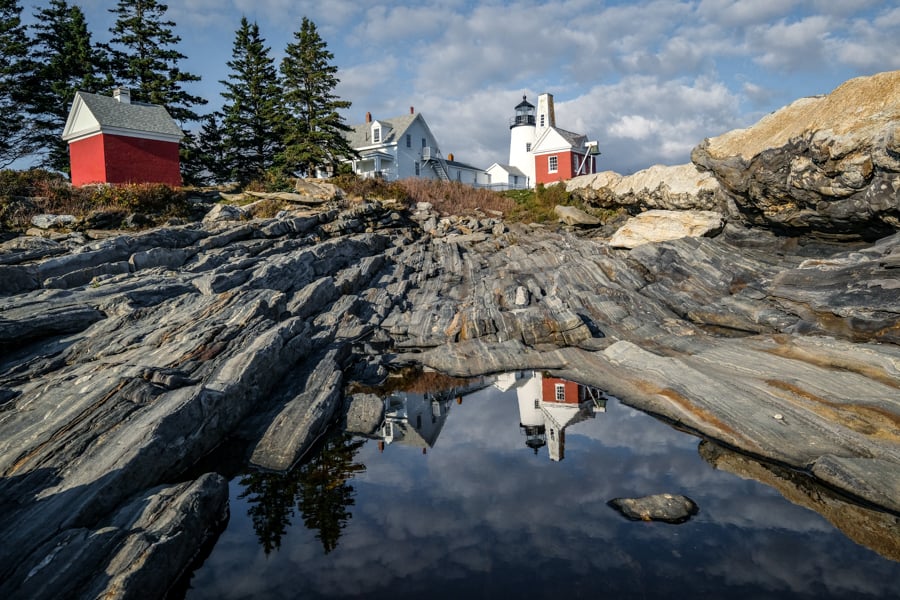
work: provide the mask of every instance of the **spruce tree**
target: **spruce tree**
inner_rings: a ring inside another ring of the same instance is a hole
[[[188,132],[181,145],[182,153],[182,175],[186,183],[194,185],[205,185],[211,183],[219,184],[228,181],[231,175],[231,170],[223,141],[222,113],[212,113],[201,117],[202,126],[199,132],[195,134]]]
[[[109,48],[116,85],[130,87],[133,100],[141,101],[164,106],[175,120],[182,122],[199,120],[192,107],[205,104],[206,100],[189,94],[182,87],[183,83],[199,81],[200,77],[180,70],[177,63],[187,57],[173,48],[181,41],[173,32],[176,23],[164,19],[168,6],[153,0],[119,0],[116,8],[108,10],[118,17],[110,31],[113,35]]]
[[[31,125],[22,108],[22,103],[27,95],[26,81],[29,68],[28,53],[28,41],[25,28],[21,21],[22,9],[17,0],[0,0],[0,168],[8,166],[15,161],[31,153],[33,146]]]
[[[36,23],[32,28],[34,33],[31,55],[33,62],[30,89],[27,105],[34,122],[34,139],[43,157],[43,165],[56,171],[69,172],[69,161],[67,144],[61,137],[76,91],[97,92],[110,88],[112,84],[110,78],[101,76],[105,64],[103,54],[92,44],[84,13],[79,6],[70,6],[66,0],[51,0],[50,5],[35,14]]]
[[[353,157],[357,154],[349,145],[344,133],[350,130],[337,110],[350,108],[351,102],[340,100],[333,92],[340,79],[336,78],[337,68],[331,62],[335,56],[327,48],[326,42],[319,36],[315,24],[307,18],[303,17],[300,30],[294,34],[295,41],[287,46],[286,55],[280,66],[286,113],[285,151],[282,156],[284,165],[289,171],[306,176],[312,175],[320,168],[329,168],[334,172],[341,159]]]
[[[256,23],[251,23],[244,17],[235,36],[232,59],[226,63],[231,70],[227,80],[219,82],[226,86],[222,95],[226,101],[223,110],[224,117],[223,140],[227,161],[231,168],[231,178],[243,184],[262,177],[266,171],[273,166],[276,158],[282,149],[279,125],[282,113],[277,71]]]

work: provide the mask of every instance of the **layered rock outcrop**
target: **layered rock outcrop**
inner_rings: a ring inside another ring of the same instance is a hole
[[[567,189],[587,204],[606,209],[624,207],[632,214],[647,210],[714,210],[722,213],[730,220],[777,230],[790,235],[820,234],[873,241],[900,229],[900,70],[849,80],[827,95],[797,100],[748,127],[702,141],[691,153],[692,164],[673,166],[655,166],[627,176],[606,172],[574,178],[566,183]]]
[[[847,81],[828,95],[801,99],[767,116],[751,127],[708,139],[694,149],[691,159],[697,166],[712,173],[749,222],[794,232],[815,232],[852,235],[874,239],[900,228],[900,70]]]

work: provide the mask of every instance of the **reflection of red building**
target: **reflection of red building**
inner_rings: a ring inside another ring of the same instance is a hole
[[[584,392],[585,388],[577,383],[558,378],[542,378],[542,401],[549,402],[569,404],[578,404],[584,400]]]
[[[537,453],[540,448],[547,446],[550,459],[554,461],[563,460],[565,452],[565,428],[588,418],[593,418],[595,413],[605,411],[606,399],[599,390],[559,378],[554,378],[539,372],[509,374],[498,381],[498,388],[504,390],[515,387],[519,406],[520,426],[526,437],[526,445]]]

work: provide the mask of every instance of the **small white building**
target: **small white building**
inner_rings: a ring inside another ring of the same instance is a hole
[[[490,185],[491,189],[498,191],[504,191],[512,189],[523,189],[531,187],[530,184],[531,178],[517,167],[505,164],[495,163],[485,170],[491,182]]]

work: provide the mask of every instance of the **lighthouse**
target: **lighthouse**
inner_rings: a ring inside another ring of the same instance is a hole
[[[517,168],[528,178],[529,186],[534,178],[534,160],[531,150],[536,136],[536,123],[535,106],[527,101],[527,97],[523,95],[522,100],[515,108],[515,116],[510,119],[510,140],[509,165]]]
[[[537,108],[527,100],[527,96],[523,95],[522,100],[515,108],[515,114],[510,120],[510,142],[509,165],[518,169],[528,177],[528,185],[533,188],[536,182],[535,175],[535,156],[534,151],[538,142],[545,137],[548,130],[554,130],[556,126],[553,94],[543,93],[538,96],[538,103]]]
[[[505,177],[508,173],[525,175],[527,187],[534,187],[539,184],[549,184],[583,175],[595,173],[595,158],[599,154],[597,141],[589,141],[586,135],[557,128],[553,94],[543,93],[538,96],[537,107],[530,103],[525,95],[515,109],[515,115],[509,120],[510,136],[509,164],[504,166],[496,163],[487,170],[493,177]],[[509,183],[514,183],[514,176]]]

